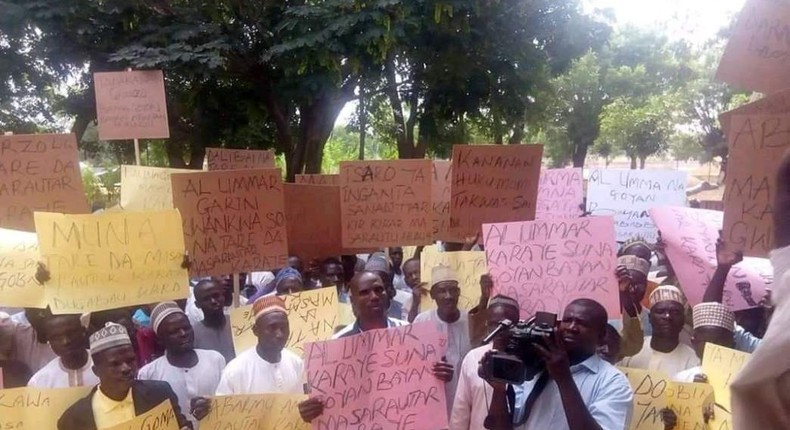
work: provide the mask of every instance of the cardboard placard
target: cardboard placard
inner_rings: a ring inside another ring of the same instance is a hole
[[[743,250],[745,255],[756,257],[766,257],[773,248],[773,207],[776,190],[776,175],[785,152],[790,148],[790,115],[775,115],[734,116],[732,120],[732,131],[729,137],[729,154],[724,197],[724,237],[732,247]]]
[[[114,426],[107,428],[109,430],[180,430],[179,424],[170,400],[165,400],[156,407],[142,414],[136,416],[133,420]],[[182,414],[186,413],[184,410]]]
[[[582,168],[568,168],[566,169],[545,169],[541,171],[539,189],[537,200],[536,220],[542,220],[576,218],[581,217],[583,211],[584,197]]]
[[[785,34],[790,23],[790,5],[782,1],[770,0],[748,0],[739,15],[716,73],[716,79],[740,88],[768,94],[788,88],[787,78],[790,74],[790,62],[787,61],[790,56],[790,45]]]
[[[732,118],[736,115],[756,115],[767,114],[774,115],[786,113],[790,113],[790,89],[768,95],[751,103],[746,104],[732,110],[723,113],[719,115],[720,128],[724,131],[725,136],[729,136],[731,132],[731,124]]]
[[[36,212],[35,217],[40,253],[52,278],[45,285],[45,294],[53,313],[81,313],[185,298],[188,294],[188,272],[183,267],[184,245],[180,214],[175,209],[166,211],[105,213],[94,215],[68,215]]]
[[[298,184],[325,185],[340,185],[340,174],[297,174],[294,181]]]
[[[37,135],[0,135],[0,227],[34,232],[33,212],[38,211],[45,211],[76,214],[90,213],[82,183],[76,139],[73,134],[39,134]]]
[[[431,189],[433,216],[433,226],[434,240],[441,240],[444,238],[450,238],[450,203],[451,199],[452,165],[451,161],[439,160],[434,160],[432,169],[433,175]]]
[[[189,173],[193,170],[163,168],[143,166],[121,165],[121,196],[120,205],[125,210],[161,210],[174,208],[171,177],[172,173]]]
[[[435,246],[431,246],[424,249],[420,257],[421,269],[421,281],[428,283],[428,290],[432,284],[432,268],[442,265],[451,267],[458,277],[461,293],[458,304],[460,310],[470,310],[478,305],[481,293],[480,282],[481,276],[487,272],[485,251],[477,251],[439,252]],[[436,302],[429,297],[425,297],[420,304],[421,311],[436,309]]]
[[[330,257],[339,257],[342,253],[340,190],[339,186],[297,184],[289,184],[284,184],[285,210],[289,250],[289,255],[299,256],[305,261],[313,258],[324,259]]]
[[[206,162],[209,171],[232,170],[255,169],[268,169],[275,168],[275,153],[270,150],[249,150],[237,149],[215,148],[206,148]]]
[[[39,256],[38,241],[35,233],[23,232],[12,230],[0,229],[0,302],[3,306],[16,307],[46,308],[46,301],[43,287],[35,278]]]
[[[351,428],[377,428],[383,430],[409,429],[416,430],[431,430],[447,428],[445,384],[431,374],[432,366],[442,358],[446,352],[447,338],[439,332],[434,323],[426,322],[382,330],[372,330],[356,335],[329,341],[309,343],[305,346],[305,366],[312,397],[321,397],[325,403],[324,413],[313,421],[314,428],[336,429]]]
[[[272,394],[261,394],[259,395],[239,395],[210,397],[211,405],[209,413],[200,423],[201,428],[208,429],[239,429],[262,430],[310,430],[310,424],[304,422],[299,414],[298,404],[307,399],[305,395]]]
[[[590,173],[587,191],[587,200],[588,210],[594,216],[614,216],[617,241],[621,242],[637,237],[642,237],[650,243],[655,243],[657,239],[657,230],[649,215],[649,209],[661,206],[686,206],[687,197],[685,192],[687,177],[686,172],[677,171],[647,170],[593,169]]]
[[[739,371],[744,367],[750,358],[751,354],[739,351],[710,343],[706,343],[702,363],[702,371],[707,376],[709,384],[713,387],[716,403],[731,412],[731,405],[730,384]]]
[[[195,276],[218,276],[226,274],[282,268],[287,264],[288,251],[282,179],[279,169],[244,170],[183,173],[171,175],[174,205],[182,213],[184,238],[192,263],[189,273]]]
[[[355,161],[341,162],[340,168],[341,182],[341,200],[342,242],[344,249],[431,244],[433,236],[431,201],[431,187],[432,165],[430,160],[395,160],[393,161]]]
[[[488,268],[494,283],[493,294],[502,294],[517,300],[521,307],[521,314],[524,318],[534,315],[536,311],[545,311],[561,315],[567,305],[576,298],[589,298],[595,300],[605,307],[611,320],[621,315],[618,284],[615,277],[616,263],[616,249],[612,217],[591,217],[573,220],[534,221],[515,223],[483,224],[483,236]]]
[[[648,370],[619,367],[628,379],[634,391],[633,408],[629,430],[665,430],[660,411],[667,407],[667,396],[666,392],[672,383],[665,374]]]
[[[88,394],[92,387],[82,387],[51,389],[40,389],[28,387],[0,390],[0,429],[6,429],[23,430],[56,429],[58,420],[69,407]]]
[[[666,388],[667,402],[667,407],[671,408],[675,413],[677,417],[677,429],[706,429],[704,414],[705,409],[711,406],[714,402],[714,396],[713,387],[708,384],[698,383],[685,383],[673,382]]]
[[[99,134],[99,140],[151,139],[170,138],[163,73],[160,69],[152,71],[131,71],[94,73],[94,82]]]
[[[650,209],[650,214],[655,224],[662,233],[662,238],[666,246],[666,253],[687,299],[692,306],[700,303],[716,269],[716,243],[723,224],[723,213],[718,211],[677,207],[662,207]],[[744,261],[732,267],[728,276],[725,286],[723,301],[731,310],[739,310],[756,307],[765,295],[766,289],[773,281],[773,268],[769,259],[744,257]]]
[[[466,237],[472,237],[481,231],[481,225],[485,223],[512,222],[533,220],[535,216],[543,145],[454,145],[452,164],[452,193],[450,211],[450,223],[452,235],[455,242],[463,242]]]

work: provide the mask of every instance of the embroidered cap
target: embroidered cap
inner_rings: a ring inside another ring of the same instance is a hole
[[[488,309],[498,305],[503,306],[507,306],[512,307],[517,310],[521,309],[519,303],[514,299],[510,297],[498,294],[490,299],[488,305]]]
[[[171,301],[166,301],[158,304],[151,312],[151,318],[152,326],[154,333],[158,333],[158,329],[159,327],[166,317],[177,313],[184,314],[184,312],[175,302]]]
[[[692,316],[693,314],[693,329],[705,326],[710,326],[723,328],[731,332],[735,332],[735,317],[733,312],[728,309],[725,305],[717,302],[704,302],[693,307]]]
[[[374,254],[365,264],[365,271],[376,271],[381,272],[390,273],[391,270],[388,262],[383,255]]]
[[[448,266],[440,265],[433,268],[431,274],[431,288],[442,282],[452,282],[459,283],[459,280],[454,270]]]
[[[132,344],[127,331],[124,326],[109,321],[105,326],[90,336],[89,340],[90,346],[90,352],[92,355],[107,350],[117,347],[127,345],[131,346]]]
[[[641,258],[635,256],[629,255],[618,257],[617,262],[617,266],[623,266],[629,270],[634,270],[643,274],[646,276],[648,275],[651,264],[650,262]]]
[[[273,295],[259,297],[254,303],[252,308],[254,316],[256,320],[272,312],[280,312],[287,315],[287,311],[285,306],[285,302],[281,297]]]
[[[685,298],[682,292],[676,287],[668,285],[660,286],[651,293],[649,297],[649,305],[651,308],[657,303],[664,301],[673,301],[685,306]]]

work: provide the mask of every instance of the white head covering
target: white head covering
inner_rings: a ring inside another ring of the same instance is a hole
[[[109,322],[102,328],[90,336],[89,340],[90,346],[90,351],[91,355],[120,346],[128,345],[132,345],[127,331],[123,325]]]
[[[660,286],[651,293],[649,297],[649,305],[651,308],[657,303],[664,301],[673,301],[685,306],[685,298],[682,292],[678,288],[673,286],[666,285],[664,286]]]
[[[183,310],[173,301],[166,301],[158,304],[151,312],[151,318],[152,328],[154,332],[158,334],[158,329],[161,324],[168,316],[179,313],[181,314],[185,314]]]
[[[694,306],[692,312],[694,329],[705,326],[710,326],[724,328],[731,332],[735,331],[735,320],[734,313],[728,309],[725,305],[717,302],[705,302]]]

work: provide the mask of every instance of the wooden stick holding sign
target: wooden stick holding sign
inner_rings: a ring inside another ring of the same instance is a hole
[[[234,272],[232,280],[234,292],[233,290],[233,307],[237,309],[240,305],[240,275],[238,272]]]

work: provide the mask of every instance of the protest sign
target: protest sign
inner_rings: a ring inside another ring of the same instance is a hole
[[[165,400],[156,407],[142,414],[138,415],[132,420],[107,428],[107,430],[180,430],[179,424],[170,400]],[[184,410],[182,414],[186,413]]]
[[[192,263],[190,274],[194,276],[220,276],[226,274],[281,268],[287,264],[288,251],[282,180],[279,168],[247,170],[184,173],[172,174],[174,206],[179,209],[183,218],[183,234]]]
[[[728,44],[720,61],[716,75],[716,79],[743,89],[769,94],[787,88],[787,77],[790,73],[790,63],[786,60],[790,54],[790,43],[784,33],[790,24],[790,5],[783,1],[767,0],[748,0],[740,13],[732,30]]]
[[[680,284],[690,304],[695,305],[701,303],[703,295],[711,280],[716,268],[716,243],[723,224],[724,213],[717,211],[678,207],[661,207],[650,209],[650,216],[662,234],[665,250]],[[739,310],[756,307],[765,294],[766,289],[773,281],[773,268],[769,259],[745,257],[742,262],[732,267],[726,281],[723,302],[732,310]]]
[[[713,388],[709,384],[697,383],[686,383],[672,382],[666,387],[667,402],[667,406],[674,411],[677,417],[677,424],[675,428],[679,430],[683,430],[706,429],[704,414],[705,409],[711,407],[714,402]]]
[[[353,309],[350,303],[339,303],[339,312],[338,321],[339,325],[349,325],[355,322],[356,318],[353,312]]]
[[[619,369],[625,374],[634,391],[633,408],[629,430],[664,430],[664,424],[661,417],[661,410],[667,407],[667,389],[672,383],[667,376],[660,372],[620,367]]]
[[[298,184],[325,185],[340,185],[340,174],[297,174],[295,182]]]
[[[88,394],[92,387],[82,387],[51,389],[40,389],[29,387],[0,390],[0,429],[27,430],[56,429],[59,418],[69,407]]]
[[[569,168],[567,169],[549,169],[541,170],[537,201],[536,220],[546,220],[570,218],[579,218],[583,212],[584,197],[582,168]]]
[[[72,134],[42,134],[38,135],[0,135],[0,227],[34,232],[33,212],[40,211],[77,214],[82,213],[89,213],[89,208],[85,197],[78,158],[77,142]]]
[[[502,294],[517,299],[521,306],[521,315],[525,318],[531,317],[537,311],[545,311],[561,315],[566,305],[577,298],[588,298],[596,300],[605,307],[610,318],[614,319],[621,315],[618,284],[615,277],[616,261],[616,248],[612,217],[591,217],[573,220],[537,221],[515,223],[487,224],[483,225],[483,236],[488,268],[494,283],[494,294]]]
[[[99,134],[99,140],[151,139],[170,138],[169,130],[163,73],[160,69],[151,71],[131,71],[94,73],[94,83]]]
[[[433,175],[432,179],[431,190],[433,217],[433,231],[435,240],[442,240],[449,237],[450,227],[450,211],[451,189],[452,175],[451,162],[442,160],[434,160],[432,168]]]
[[[0,302],[3,306],[14,307],[46,308],[46,303],[43,287],[35,278],[39,258],[38,241],[35,233],[15,231],[0,228]]]
[[[752,115],[769,114],[773,115],[777,114],[790,113],[790,89],[767,95],[762,98],[750,103],[742,105],[735,109],[723,113],[719,115],[720,128],[724,131],[725,137],[729,136],[731,132],[731,124],[732,118],[736,115]]]
[[[310,424],[303,421],[299,413],[298,404],[308,398],[303,395],[273,394],[261,394],[257,395],[239,395],[210,397],[211,404],[209,413],[200,423],[201,428],[211,430],[219,429],[280,430],[310,430]]]
[[[614,216],[617,241],[622,242],[635,237],[641,237],[651,243],[657,241],[657,230],[648,213],[649,208],[660,206],[686,206],[686,173],[678,171],[643,170],[593,169],[590,173],[587,191],[587,199],[588,211],[597,216]]]
[[[341,188],[342,243],[345,248],[385,247],[395,245],[422,245],[431,243],[433,236],[431,202],[431,184],[432,168],[430,160],[397,160],[393,161],[354,161],[340,162]]]
[[[425,247],[421,255],[421,280],[427,283],[427,289],[431,289],[432,281],[431,274],[432,268],[442,265],[451,267],[458,277],[461,293],[458,304],[460,310],[469,310],[478,305],[481,293],[480,284],[480,277],[487,272],[485,251],[477,251],[439,252],[435,246]],[[424,311],[436,308],[436,302],[427,296],[420,304],[420,309]]]
[[[330,339],[336,326],[340,325],[339,316],[339,308],[337,292],[335,288],[325,288],[280,296],[284,299],[288,315],[290,334],[286,347],[301,356],[304,350],[304,343],[309,342]],[[234,346],[237,355],[257,344],[257,340],[252,332],[252,328],[255,322],[255,317],[252,311],[252,305],[231,309],[230,316]]]
[[[121,190],[120,205],[126,210],[161,210],[174,208],[171,177],[171,173],[189,173],[194,171],[185,169],[175,169],[141,166],[121,165]]]
[[[508,222],[534,220],[536,212],[536,205],[543,147],[539,145],[455,145],[453,149],[452,168],[452,192],[450,210],[450,229],[455,242],[463,242],[464,238],[474,236],[481,231],[481,225],[485,223]]]
[[[275,153],[270,150],[249,150],[237,149],[215,148],[206,148],[206,162],[209,171],[230,170],[257,169],[271,169],[275,168]]]
[[[714,407],[714,415],[712,419],[708,422],[708,426],[702,429],[709,430],[732,430],[735,428],[732,421],[732,416],[730,412],[723,409],[720,406],[716,405]]]
[[[734,116],[732,120],[732,132],[728,139],[729,147],[728,166],[725,181],[724,210],[724,226],[725,238],[731,246],[743,250],[745,255],[757,257],[766,257],[773,248],[773,207],[776,191],[776,175],[785,152],[790,146],[788,135],[790,131],[790,115],[775,115]]]
[[[341,227],[340,186],[293,184],[284,184],[285,210],[289,255],[299,256],[306,261],[313,258],[321,259],[342,254],[341,237]]]
[[[433,323],[428,322],[381,330],[372,330],[340,339],[305,344],[305,366],[311,397],[321,397],[325,404],[323,414],[313,421],[313,428],[330,430],[372,428],[384,430],[408,429],[417,430],[431,430],[447,428],[445,384],[433,376],[431,369],[446,354],[447,338],[440,333]]]
[[[166,211],[106,213],[94,215],[68,215],[36,212],[35,217],[40,253],[52,278],[45,284],[45,295],[53,313],[81,313],[185,298],[188,294],[188,271],[182,267],[184,256],[184,245],[180,215],[175,209]]]
[[[729,387],[732,380],[745,365],[749,359],[750,354],[710,343],[706,343],[702,363],[702,372],[707,376],[709,384],[713,387],[716,403],[729,411],[731,410],[730,403],[731,396]]]

